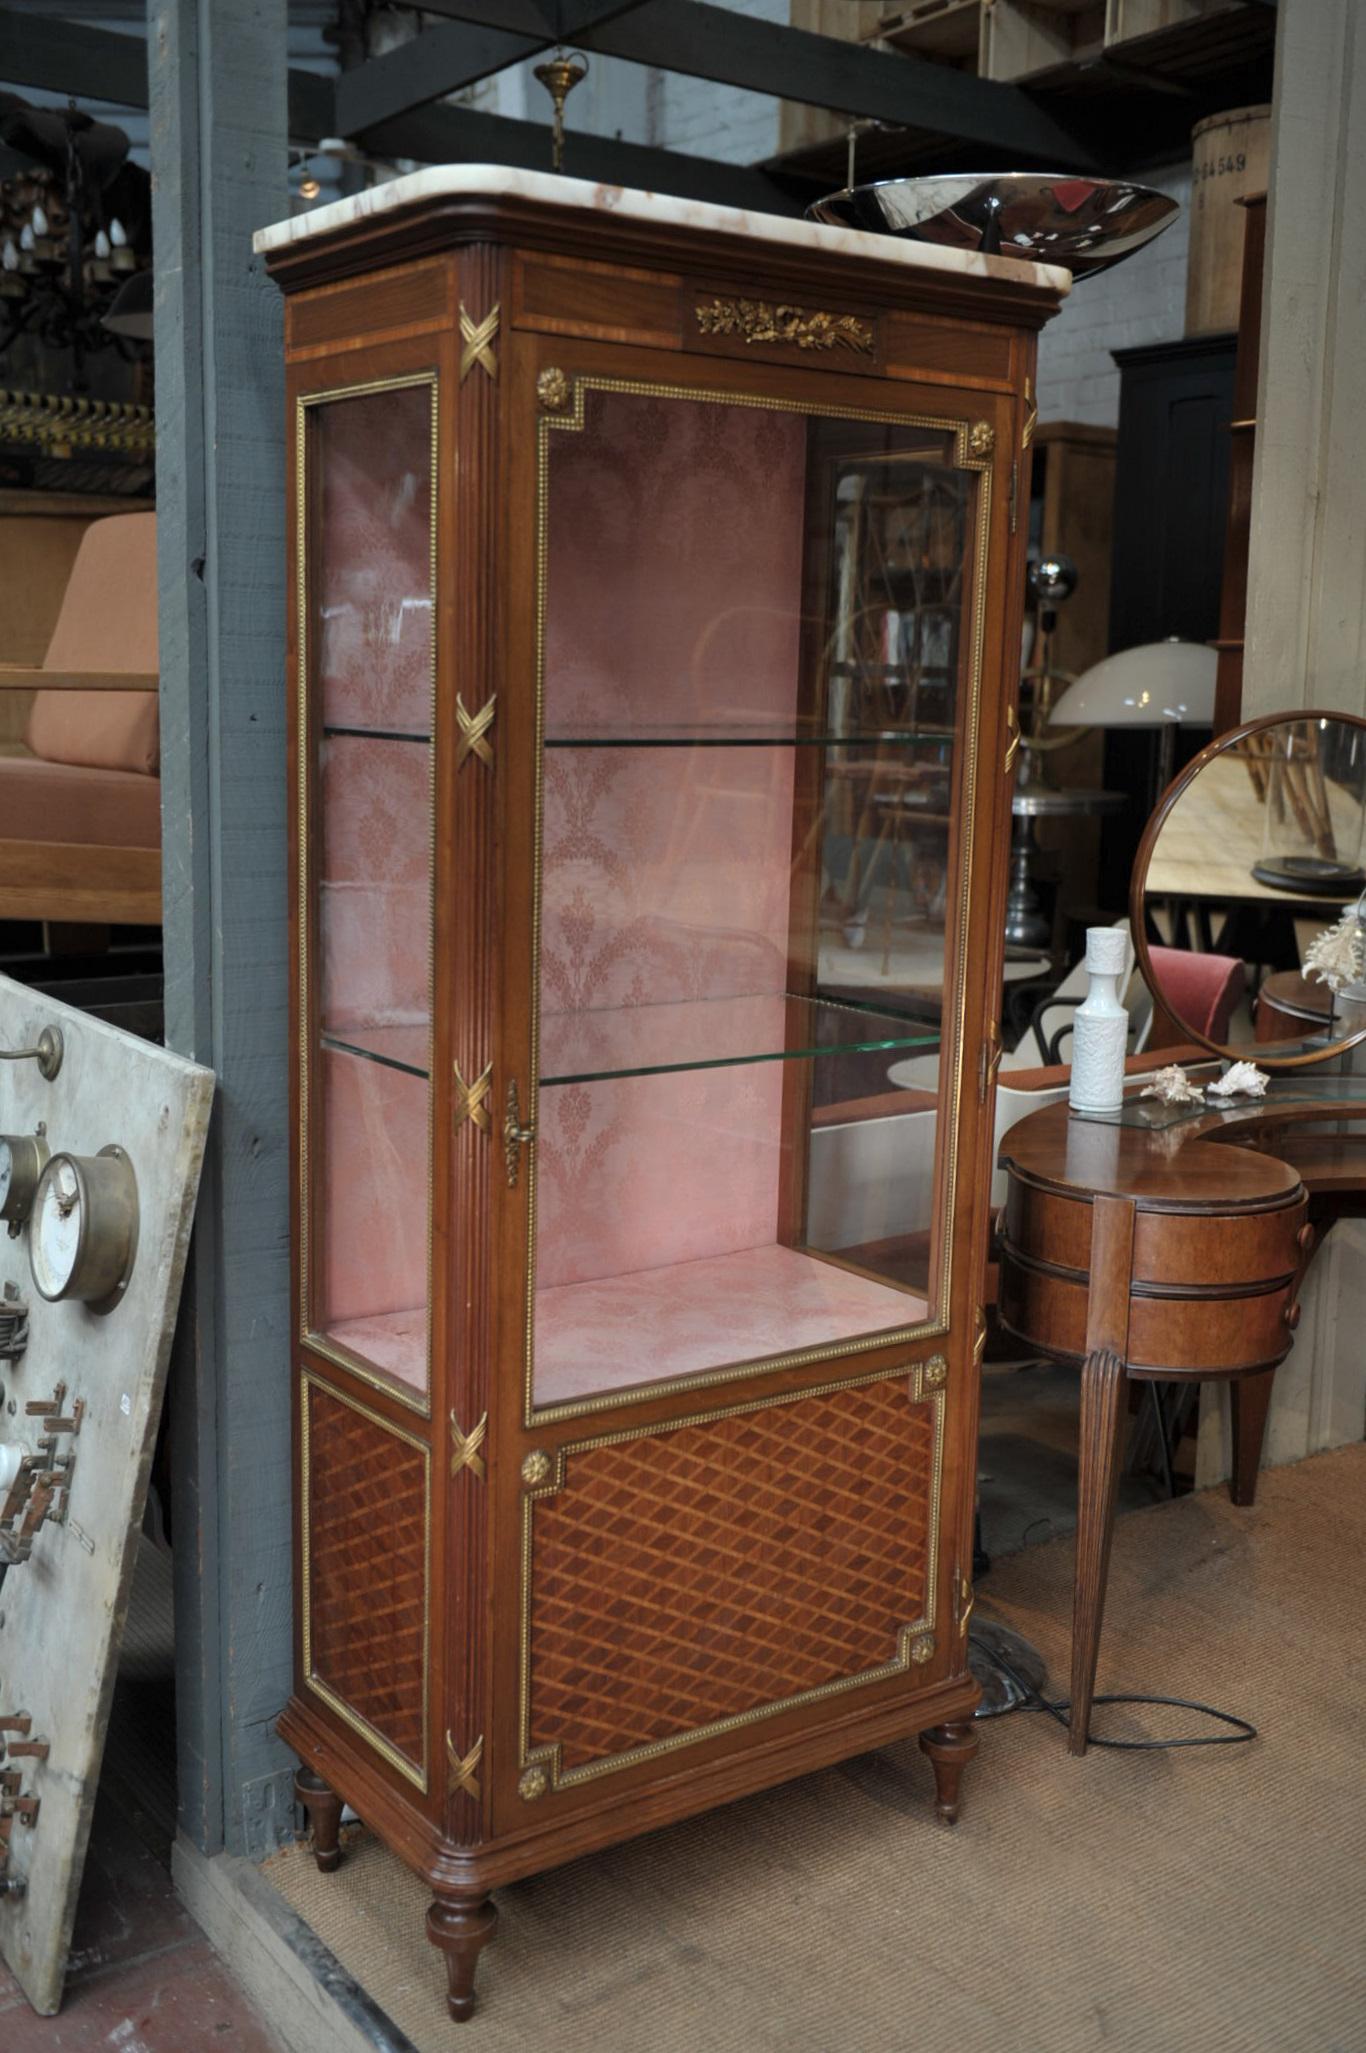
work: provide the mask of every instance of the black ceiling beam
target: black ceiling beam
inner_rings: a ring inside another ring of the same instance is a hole
[[[553,40],[558,43],[571,43],[595,26],[634,11],[643,0],[547,0],[541,10],[553,18],[554,28]]]
[[[590,32],[583,39],[589,48],[633,61],[854,116],[940,132],[952,138],[1004,147],[1067,168],[1092,168],[1090,153],[1057,120],[1018,87],[973,77],[944,65],[776,24],[696,0],[651,0],[622,20]]]
[[[317,141],[338,134],[334,80],[327,76],[292,68],[287,73],[287,125],[290,139],[301,142]]]
[[[1077,170],[1096,168],[1091,150],[1022,88],[976,78],[943,65],[764,21],[696,0],[645,0],[617,18],[581,27],[576,38],[587,49],[633,62],[903,127],[940,133],[949,139],[1007,150],[1025,158]],[[431,9],[471,27],[527,30],[534,0],[433,0]]]
[[[569,176],[607,184],[618,184],[764,212],[797,216],[803,204],[764,171],[572,131],[567,139],[565,171]],[[546,124],[511,119],[444,104],[422,108],[385,124],[366,136],[367,149],[387,157],[411,157],[423,162],[483,162],[550,171],[550,132]]]
[[[631,11],[643,0],[562,0],[558,8],[531,0],[511,0],[511,5],[489,0],[487,6],[460,6],[459,17],[424,31],[414,39],[340,75],[336,87],[336,114],[340,135],[361,136],[380,123],[459,90],[562,42],[577,42],[586,30]],[[455,14],[456,10],[439,5],[425,11]],[[520,27],[510,31],[508,18],[515,18]]]
[[[367,136],[378,125],[474,83],[546,47],[551,38],[510,33],[500,29],[446,21],[340,75],[336,81],[336,116],[339,134],[345,137]]]
[[[0,9],[0,83],[17,89],[30,88],[66,94],[80,102],[93,101],[146,109],[149,104],[146,42],[143,38],[45,16]],[[293,68],[287,74],[291,137],[313,142],[337,132],[332,79]]]
[[[476,26],[501,29],[533,39],[539,48],[551,43],[573,43],[589,28],[642,4],[642,0],[422,0],[422,13],[435,14]]]
[[[0,80],[7,86],[36,88],[70,95],[79,100],[95,100],[142,108],[148,107],[147,55],[144,39],[42,15],[0,9]]]

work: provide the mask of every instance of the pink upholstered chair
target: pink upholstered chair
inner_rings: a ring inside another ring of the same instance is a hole
[[[26,755],[0,757],[0,918],[65,923],[156,925],[161,922],[156,535],[155,514],[113,515],[93,523],[82,537],[43,664],[36,668],[0,664],[0,690],[36,690],[25,735]]]
[[[1154,1032],[1148,1046],[1166,1045],[1168,1040],[1182,1040],[1190,1028],[1218,1043],[1227,1043],[1232,1016],[1244,994],[1245,966],[1242,960],[1212,953],[1203,953],[1152,945],[1149,952],[1155,976],[1160,988],[1160,1005],[1171,1021],[1172,1033],[1161,1038]]]

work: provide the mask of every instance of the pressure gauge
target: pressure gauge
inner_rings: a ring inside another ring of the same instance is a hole
[[[30,1213],[37,1182],[51,1152],[41,1132],[33,1136],[0,1136],[0,1216],[7,1224],[11,1237],[16,1237]]]
[[[138,1193],[132,1166],[122,1149],[110,1146],[90,1158],[61,1152],[51,1157],[41,1173],[33,1202],[29,1250],[31,1272],[36,1289],[48,1301],[76,1300],[98,1311],[112,1310],[122,1299],[133,1269],[138,1235]]]

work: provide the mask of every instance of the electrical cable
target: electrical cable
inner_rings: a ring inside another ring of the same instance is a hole
[[[1120,1704],[1182,1708],[1236,1729],[1228,1733],[1161,1739],[1114,1739],[1088,1734],[1088,1746],[1113,1750],[1148,1751],[1247,1743],[1258,1736],[1257,1728],[1245,1718],[1195,1701],[1159,1695],[1112,1693],[1094,1697],[1093,1707]],[[978,1643],[981,1649],[1021,1692],[1022,1701],[1018,1708],[1045,1712],[1066,1729],[1070,1729],[1070,1702],[1048,1699],[1016,1671],[1007,1658],[995,1648]]]

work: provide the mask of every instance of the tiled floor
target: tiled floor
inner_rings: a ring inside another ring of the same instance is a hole
[[[281,2053],[280,2043],[253,2010],[173,1891],[169,1871],[146,1847],[108,1795],[100,1797],[79,1905],[64,2005],[56,2018],[35,2017],[14,1980],[0,1966],[0,2046],[4,2053],[202,2053]]]

